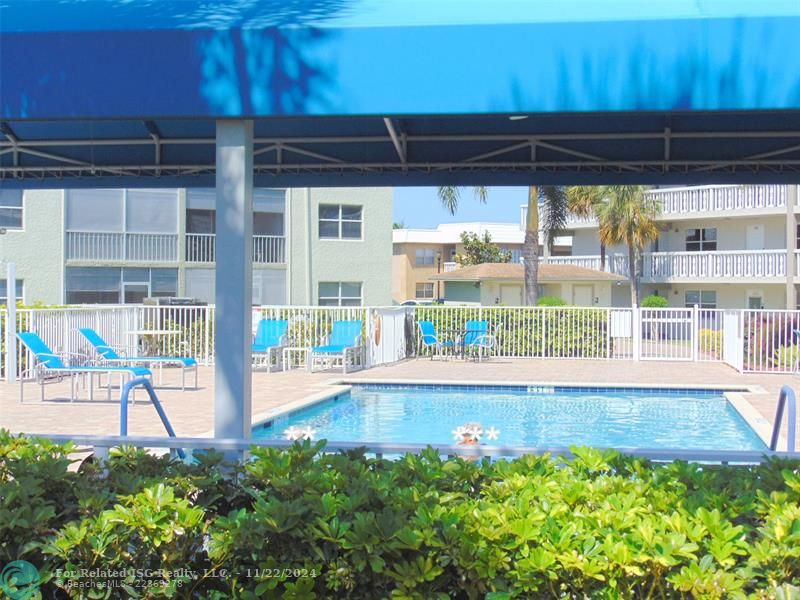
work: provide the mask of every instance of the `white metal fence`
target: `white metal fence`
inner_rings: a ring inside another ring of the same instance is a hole
[[[471,320],[487,321],[490,334],[494,336],[497,356],[519,358],[636,360],[671,360],[705,362],[725,362],[744,372],[796,373],[800,354],[800,311],[756,310],[729,310],[694,308],[642,309],[563,307],[418,306],[406,326],[407,355],[428,356],[433,350],[422,343],[416,323],[421,320],[431,321],[442,339],[457,340],[463,337]],[[76,353],[92,356],[90,347],[78,330],[82,327],[93,327],[110,345],[137,348],[141,343],[163,355],[193,356],[206,365],[214,363],[214,306],[162,306],[114,305],[55,308],[21,308],[17,310],[15,331],[35,331],[55,352]],[[374,309],[364,307],[265,306],[252,308],[254,329],[260,318],[279,318],[289,320],[289,345],[304,347],[320,343],[336,320],[361,320],[365,323],[364,336],[368,338]],[[5,375],[8,322],[6,310],[0,306],[0,371]],[[17,364],[20,371],[28,364],[26,354],[17,343]],[[161,335],[148,335],[146,331],[162,331]]]
[[[152,233],[66,231],[66,256],[67,260],[157,262],[173,262],[178,260],[178,234]]]
[[[270,235],[253,235],[253,262],[260,264],[278,264],[286,262],[285,245],[285,237]],[[211,263],[215,262],[215,234],[186,233],[186,262]]]

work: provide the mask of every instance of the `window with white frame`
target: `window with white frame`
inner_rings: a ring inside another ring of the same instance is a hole
[[[435,264],[436,256],[436,251],[431,248],[418,248],[415,252],[416,258],[415,262],[417,266],[432,266]]]
[[[7,280],[4,279],[0,279],[0,305],[6,305],[8,302],[8,291]],[[16,302],[22,302],[24,297],[23,290],[23,280],[17,278],[16,283]]]
[[[434,283],[416,283],[416,292],[415,297],[418,299],[434,299]]]
[[[9,229],[22,229],[23,221],[23,191],[14,189],[0,189],[0,228]]]
[[[362,306],[362,283],[358,282],[320,282],[318,288],[319,306]]]
[[[359,206],[327,204],[319,204],[319,239],[361,239],[363,219],[362,217],[363,207]]]
[[[687,290],[685,293],[685,307],[690,308],[694,307],[696,305],[701,308],[710,309],[715,309],[717,306],[717,296],[715,290]]]
[[[701,229],[694,228],[686,230],[686,238],[685,251],[717,251],[717,228],[703,228]]]

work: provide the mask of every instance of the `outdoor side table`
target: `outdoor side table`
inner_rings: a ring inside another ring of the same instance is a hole
[[[307,347],[284,347],[282,353],[282,370],[285,371],[297,367],[305,367],[306,371],[310,371],[311,364],[309,354],[311,350]]]

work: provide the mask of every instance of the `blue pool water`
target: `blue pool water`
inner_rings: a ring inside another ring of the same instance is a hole
[[[350,392],[275,420],[254,430],[253,437],[264,439],[283,438],[283,432],[290,426],[311,427],[316,431],[314,438],[334,441],[454,444],[452,429],[471,422],[479,422],[485,430],[493,426],[501,431],[496,442],[482,438],[482,443],[506,446],[535,446],[544,447],[578,445],[623,448],[657,448],[728,450],[763,450],[767,447],[718,390],[631,390],[620,388],[549,388],[457,386],[364,385],[353,387]]]

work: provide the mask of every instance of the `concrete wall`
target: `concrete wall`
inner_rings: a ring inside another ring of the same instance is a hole
[[[63,190],[27,190],[23,196],[23,230],[8,230],[6,234],[0,237],[0,260],[14,262],[16,266],[16,277],[24,281],[24,299],[26,303],[41,302],[47,304],[59,304],[63,302],[64,278],[64,241]],[[5,267],[3,266],[0,278],[5,279]]]
[[[416,283],[430,283],[429,278],[437,274],[437,265],[434,257],[434,265],[416,266],[416,249],[430,249],[441,254],[441,263],[449,261],[449,253],[445,254],[446,247],[442,245],[406,243],[394,245],[392,263],[392,300],[397,303],[416,298]],[[434,296],[436,293],[436,282],[434,282]]]
[[[667,252],[671,251],[680,252],[686,251],[686,229],[692,229],[713,227],[717,228],[717,251],[746,250],[746,233],[748,225],[762,225],[764,229],[764,247],[755,249],[786,249],[785,217],[777,216],[746,219],[692,220],[681,221],[672,223],[669,230],[661,233],[658,248],[659,252]]]
[[[287,218],[291,250],[290,283],[291,287],[290,304],[318,303],[318,282],[361,282],[364,305],[390,305],[392,301],[392,204],[393,190],[389,188],[296,188],[289,191]],[[362,240],[320,240],[318,222],[319,204],[363,205]]]
[[[717,308],[734,308],[739,309],[747,307],[747,297],[760,291],[763,299],[763,309],[785,309],[785,284],[704,284],[701,280],[697,284],[642,285],[643,297],[652,294],[657,289],[660,295],[666,297],[671,307],[685,307],[685,290],[715,290],[717,294]]]

